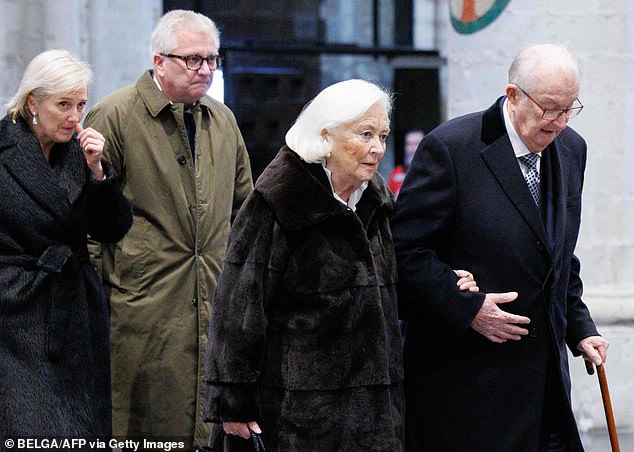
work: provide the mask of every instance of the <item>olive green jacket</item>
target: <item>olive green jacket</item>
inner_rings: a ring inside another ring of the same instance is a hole
[[[196,156],[194,165],[183,120],[183,104],[172,104],[152,80],[152,71],[147,71],[136,83],[116,91],[102,99],[87,115],[85,124],[101,132],[106,138],[104,154],[119,174],[123,194],[132,203],[134,214],[132,228],[118,244],[101,246],[101,263],[97,252],[92,255],[102,268],[102,277],[110,301],[113,402],[113,433],[115,437],[173,438],[197,445],[207,440],[208,428],[202,417],[204,355],[213,296],[227,243],[231,220],[252,188],[250,163],[244,142],[231,111],[222,104],[206,96],[193,109],[196,126]]]

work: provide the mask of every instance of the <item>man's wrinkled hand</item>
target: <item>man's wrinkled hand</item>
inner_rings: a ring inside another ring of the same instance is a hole
[[[480,310],[476,315],[471,325],[473,329],[484,336],[492,342],[503,343],[509,340],[520,340],[521,337],[528,334],[528,330],[517,325],[530,323],[530,318],[509,313],[499,308],[498,304],[513,302],[518,296],[518,292],[508,292],[506,293],[491,293],[486,295],[484,302]]]

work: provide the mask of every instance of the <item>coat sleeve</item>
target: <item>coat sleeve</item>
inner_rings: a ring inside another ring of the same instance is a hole
[[[582,300],[583,286],[580,274],[580,262],[577,256],[572,254],[571,258],[566,297],[566,343],[574,356],[578,356],[582,353],[575,346],[584,338],[599,334],[586,305]],[[578,155],[579,160],[577,164],[570,166],[578,183],[569,185],[569,198],[567,203],[568,207],[579,205],[574,222],[580,224],[582,190],[587,156],[587,146],[584,140],[576,134],[571,134],[571,139],[576,138],[578,143],[566,144],[572,149],[579,149],[583,151],[570,155]]]
[[[125,177],[123,164],[124,160],[123,155],[123,130],[125,119],[121,117],[121,109],[125,110],[126,107],[119,107],[110,103],[99,103],[88,112],[84,121],[84,126],[93,128],[102,134],[105,139],[103,154],[105,158],[113,167],[119,178]]]
[[[575,347],[579,342],[585,338],[591,336],[598,335],[597,329],[590,315],[588,308],[582,300],[582,282],[579,275],[580,271],[580,263],[578,258],[573,255],[572,258],[570,276],[568,286],[566,318],[567,323],[566,334],[566,343],[574,356],[578,356],[582,353]]]
[[[91,127],[100,132],[105,138],[103,153],[104,158],[109,163],[117,178],[116,183],[120,186],[121,179],[124,175],[123,156],[123,148],[121,128],[121,119],[117,109],[109,104],[100,103],[96,105],[88,112],[84,121],[84,127]],[[89,237],[88,242],[88,249],[91,260],[96,269],[100,279],[102,279],[102,247],[98,240],[94,237]],[[110,185],[114,185],[108,173],[107,181]]]
[[[402,318],[413,320],[423,318],[437,318],[447,327],[460,332],[467,329],[483,303],[485,294],[460,291],[456,284],[457,278],[453,270],[442,258],[443,250],[449,246],[453,215],[458,203],[456,176],[452,159],[445,143],[431,133],[424,138],[414,158],[398,197],[392,222],[392,228],[398,264],[399,292],[399,311]]]
[[[234,220],[242,204],[253,189],[252,174],[250,164],[250,160],[244,140],[233,115],[231,115],[232,124],[235,130],[236,138],[236,164],[232,214],[231,219]]]
[[[107,177],[104,181],[97,181],[92,177],[88,177],[88,201],[87,218],[89,235],[94,239],[100,242],[114,243],[122,239],[132,225],[132,211],[129,203],[124,197],[116,182],[117,176],[111,165],[103,160],[104,171]]]
[[[215,294],[209,333],[209,344],[206,354],[206,372],[205,420],[215,422],[239,421],[247,422],[261,419],[258,404],[258,384],[263,366],[268,323],[266,311],[272,300],[281,270],[275,257],[283,246],[275,236],[279,229],[271,212],[259,193],[253,192],[238,214],[232,228],[227,252]]]

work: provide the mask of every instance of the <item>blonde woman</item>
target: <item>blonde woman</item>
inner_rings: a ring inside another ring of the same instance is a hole
[[[0,289],[0,435],[3,439],[45,437],[108,437],[111,431],[109,358],[107,308],[103,291],[94,269],[89,261],[86,246],[87,234],[100,241],[113,242],[119,240],[131,226],[131,210],[114,183],[115,173],[101,158],[104,139],[100,133],[92,129],[83,129],[80,123],[87,100],[87,90],[92,74],[88,66],[64,50],[48,50],[36,56],[27,67],[17,92],[7,106],[8,114],[0,122]]]

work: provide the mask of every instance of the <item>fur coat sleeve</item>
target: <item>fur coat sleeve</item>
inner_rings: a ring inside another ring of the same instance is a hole
[[[254,192],[238,215],[232,228],[232,233],[215,299],[223,301],[214,305],[211,324],[210,345],[207,350],[207,381],[209,385],[205,402],[207,420],[215,422],[226,421],[250,421],[260,418],[257,403],[257,383],[261,374],[265,350],[267,326],[266,308],[271,302],[284,262],[284,242],[272,213],[258,192]],[[240,330],[243,334],[236,336],[235,332]],[[249,219],[258,218],[256,222]]]

